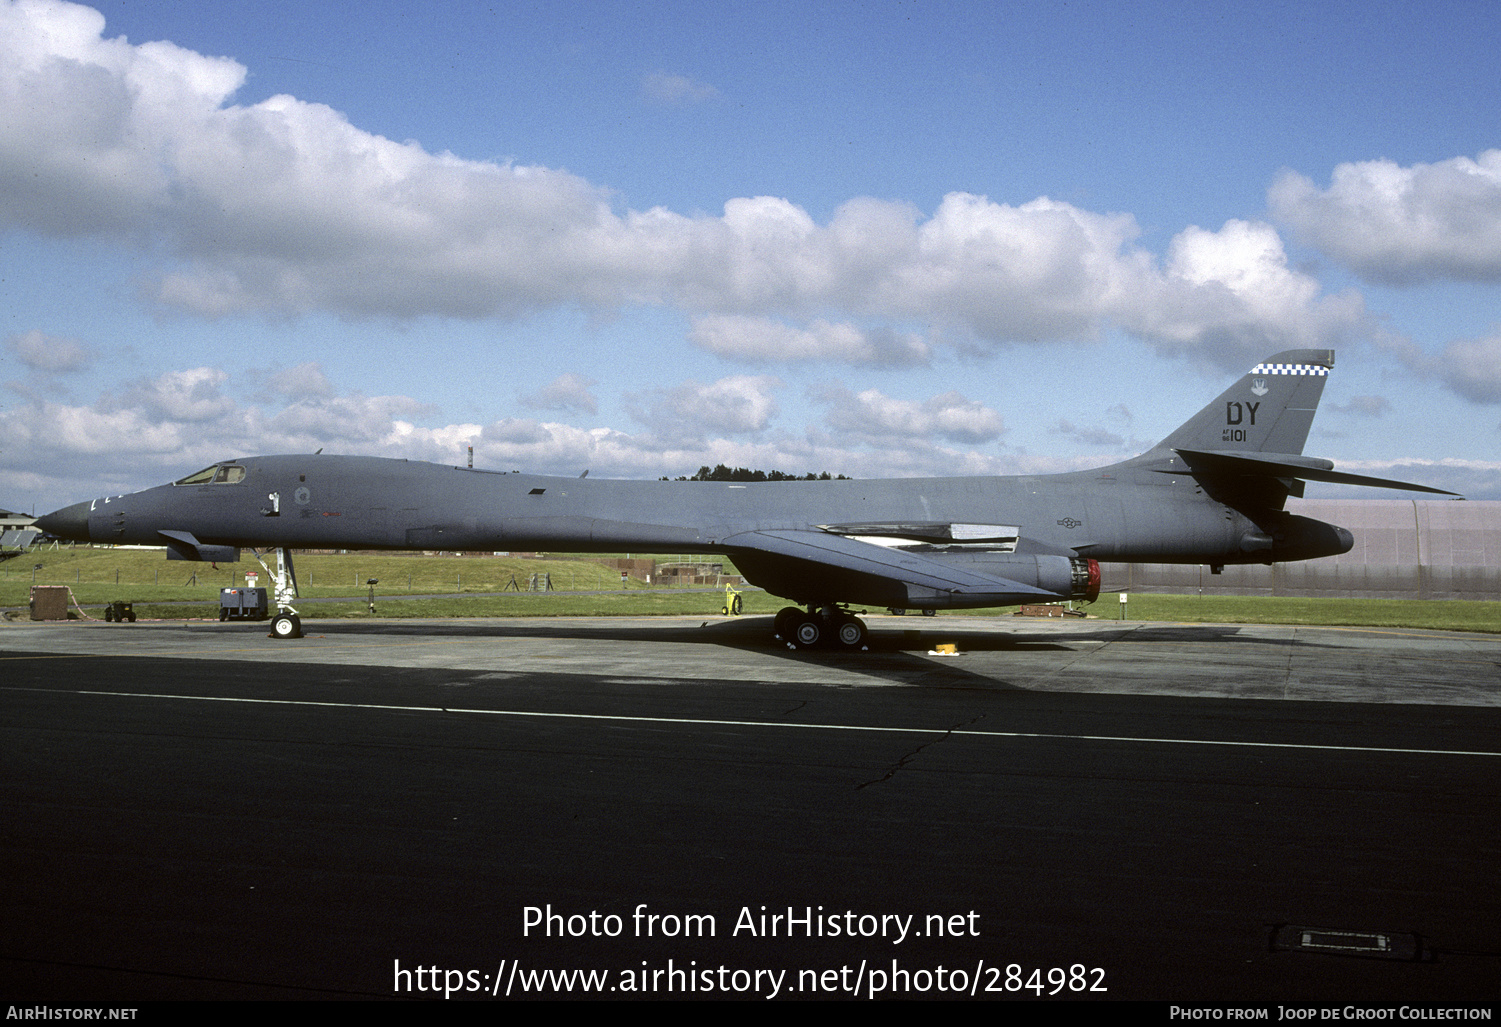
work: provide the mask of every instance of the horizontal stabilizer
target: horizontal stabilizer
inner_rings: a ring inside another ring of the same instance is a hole
[[[1186,449],[1175,449],[1193,471],[1207,474],[1274,477],[1451,495],[1458,495],[1449,491],[1412,483],[1334,471],[1332,461],[1290,454],[1239,452],[1209,452]]]

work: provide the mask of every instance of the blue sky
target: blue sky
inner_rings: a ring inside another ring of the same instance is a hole
[[[477,467],[622,477],[678,476],[715,462],[869,476],[1065,471],[1133,456],[1173,429],[1257,360],[1290,347],[1335,348],[1340,354],[1307,450],[1347,468],[1501,499],[1501,85],[1494,73],[1501,18],[1494,4],[454,3],[435,6],[327,3],[0,3],[0,506],[27,511],[159,483],[233,455],[318,449],[458,462],[472,443]]]

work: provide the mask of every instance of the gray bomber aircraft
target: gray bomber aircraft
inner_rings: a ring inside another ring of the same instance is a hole
[[[793,647],[863,648],[866,625],[846,609],[849,604],[924,610],[991,607],[1042,601],[1095,599],[1101,588],[1099,561],[1224,565],[1313,559],[1350,551],[1354,536],[1346,529],[1286,512],[1284,502],[1309,480],[1431,492],[1444,490],[1334,471],[1332,462],[1301,455],[1334,355],[1328,350],[1293,350],[1261,363],[1144,455],[1099,469],[1052,475],[752,483],[624,481],[495,472],[395,459],[314,454],[252,457],[221,462],[168,485],[69,506],[38,519],[37,527],[58,537],[100,543],[165,545],[169,560],[238,561],[241,548],[277,551],[275,638],[301,636],[290,550],[295,548],[701,552],[727,554],[750,583],[795,603],[778,613],[774,630]]]

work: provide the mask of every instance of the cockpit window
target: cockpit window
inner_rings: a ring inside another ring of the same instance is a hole
[[[206,484],[212,482],[214,474],[218,468],[216,464],[186,477],[176,482],[177,485],[187,485]]]
[[[196,485],[214,483],[237,483],[243,480],[245,475],[245,468],[237,465],[220,465],[216,464],[202,470],[177,481],[175,485]]]

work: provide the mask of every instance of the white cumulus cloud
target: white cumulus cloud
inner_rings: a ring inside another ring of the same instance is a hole
[[[1452,391],[1477,403],[1492,404],[1501,403],[1501,332],[1483,338],[1468,340],[1459,340],[1449,344],[1434,365],[1439,376]]]
[[[825,390],[822,397],[830,406],[824,422],[835,431],[860,440],[898,440],[927,441],[943,439],[966,444],[980,444],[998,439],[1004,430],[1003,420],[997,412],[956,392],[948,392],[921,402],[892,398],[872,388],[855,394],[841,388]]]
[[[933,347],[920,334],[899,332],[883,327],[867,329],[845,322],[835,324],[819,318],[800,328],[773,319],[726,314],[705,316],[695,319],[689,339],[703,349],[725,358],[745,362],[793,363],[807,361],[833,361],[856,365],[911,366],[930,363]]]
[[[220,390],[229,377],[223,370],[206,367],[167,372],[152,380],[135,382],[127,387],[123,398],[117,405],[122,409],[134,409],[155,423],[171,422],[194,423],[223,419],[236,411],[236,403]]]
[[[591,414],[597,413],[598,401],[590,390],[597,381],[572,372],[560,375],[545,387],[532,394],[521,397],[522,404],[533,409],[554,410],[568,410]]]
[[[1365,320],[1363,299],[1354,292],[1322,297],[1317,281],[1289,266],[1282,240],[1270,225],[1231,219],[1217,233],[1191,225],[1172,240],[1165,274],[1142,276],[1136,291],[1123,301],[1120,323],[1161,351],[1208,355],[1223,365],[1235,367],[1285,348],[1331,347],[1361,327]]]
[[[949,193],[929,216],[907,203],[855,197],[821,224],[788,198],[731,197],[719,215],[614,209],[609,190],[561,169],[466,159],[370,134],[327,106],[280,94],[253,105],[234,102],[248,70],[231,59],[200,55],[168,43],[135,44],[109,37],[99,12],[57,0],[0,0],[0,226],[41,234],[114,236],[158,262],[153,289],[158,301],[203,316],[329,312],[341,317],[513,317],[566,305],[606,311],[632,305],[671,305],[694,318],[696,343],[736,360],[786,359],[790,350],[856,364],[923,363],[937,338],[972,347],[1094,338],[1113,326],[1126,329],[1160,350],[1239,367],[1249,349],[1329,344],[1363,323],[1358,297],[1321,297],[1316,282],[1288,268],[1274,229],[1233,221],[1218,232],[1189,229],[1165,261],[1138,246],[1139,229],[1129,213],[1097,213],[1045,197],[1015,205],[968,193]],[[650,80],[663,97],[700,98],[708,87],[665,73]]]
[[[33,371],[52,374],[78,371],[88,366],[94,360],[94,352],[91,348],[76,340],[49,335],[38,330],[31,330],[5,339],[5,347],[24,365]]]
[[[735,375],[706,384],[691,381],[672,389],[656,389],[626,397],[626,405],[634,418],[668,443],[680,443],[703,439],[712,434],[742,435],[759,433],[767,428],[779,408],[773,393],[783,383],[773,376]]]
[[[1327,190],[1294,171],[1283,171],[1269,191],[1269,205],[1276,218],[1293,229],[1297,236],[1370,281],[1390,285],[1408,285],[1443,279],[1488,282],[1501,282],[1501,150],[1492,149],[1474,158],[1458,157],[1432,164],[1399,165],[1387,159],[1337,165]]]

